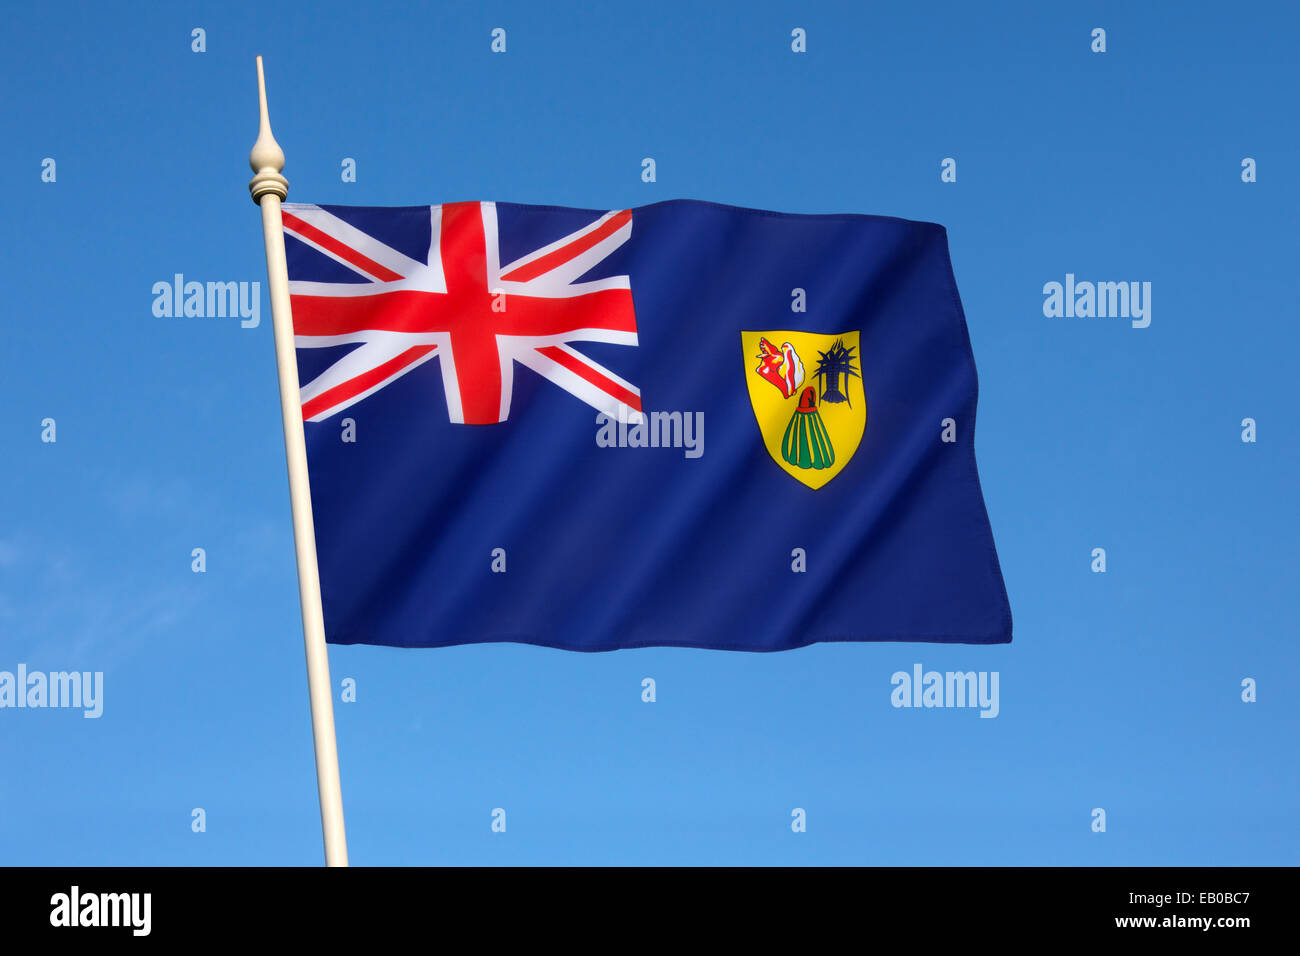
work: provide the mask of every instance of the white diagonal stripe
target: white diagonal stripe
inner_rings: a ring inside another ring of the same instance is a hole
[[[290,225],[285,225],[285,231],[357,273],[376,280],[374,284],[290,282],[290,294],[348,295],[369,295],[406,288],[420,291],[446,293],[446,284],[440,254],[441,206],[430,206],[431,236],[428,264],[421,263],[390,247],[313,204],[286,204],[282,207],[293,215],[378,264],[404,278],[389,282],[380,281],[362,267],[352,263],[294,231]]]

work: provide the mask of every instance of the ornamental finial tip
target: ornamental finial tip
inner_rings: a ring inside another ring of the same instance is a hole
[[[287,195],[288,182],[281,174],[285,161],[284,155],[271,131],[262,58],[259,54],[256,58],[258,81],[259,111],[259,134],[250,152],[249,163],[255,175],[249,185],[253,200],[259,204],[263,195],[274,192],[283,202]]]

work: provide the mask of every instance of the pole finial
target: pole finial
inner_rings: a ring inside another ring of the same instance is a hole
[[[256,57],[260,118],[258,136],[250,152],[249,163],[255,175],[248,185],[254,202],[260,204],[263,195],[274,194],[282,201],[287,197],[288,182],[281,173],[285,162],[284,154],[271,132],[262,59],[260,55]]]

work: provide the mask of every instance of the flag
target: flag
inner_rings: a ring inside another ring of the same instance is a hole
[[[284,204],[283,219],[327,640],[414,647],[515,641],[584,652],[660,645],[767,652],[832,641],[1008,642],[1010,610],[976,471],[974,440],[977,384],[974,363],[942,226],[866,215],[790,215],[687,200],[611,211],[485,202],[390,208]]]

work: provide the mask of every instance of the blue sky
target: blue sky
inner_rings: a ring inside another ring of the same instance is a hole
[[[490,199],[610,209],[684,197],[787,211],[876,213],[945,224],[981,379],[977,458],[1017,628],[1011,646],[829,645],[770,655],[663,649],[584,655],[511,644],[414,651],[359,646],[330,648],[333,679],[356,678],[358,701],[335,705],[352,862],[366,864],[1297,864],[1300,854],[1295,581],[1298,556],[1295,255],[1295,8],[1278,4],[782,4],[604,4],[56,4],[12,10],[0,44],[6,352],[0,364],[0,669],[103,671],[104,716],[89,721],[73,710],[0,710],[0,864],[314,864],[322,858],[268,302],[256,330],[229,319],[156,319],[150,287],[173,277],[266,283],[259,217],[244,188],[256,122],[253,56],[265,55],[275,133],[286,153],[291,200],[376,205]],[[891,708],[891,673],[924,668],[1000,672],[1001,714]],[[1152,282],[1152,323],[1044,318],[1042,285],[1065,278]],[[507,30],[507,53],[489,52],[492,28]],[[792,28],[807,30],[807,54],[790,52]],[[191,573],[192,548],[207,549],[207,573]],[[657,680],[658,702],[641,702],[641,678]],[[1107,30],[1107,53],[1090,52],[1092,28]],[[957,159],[957,183],[939,181],[944,157]],[[1089,571],[1094,547],[1107,549],[1107,573]],[[790,832],[793,807],[807,810],[807,833]],[[357,183],[340,181],[343,157],[357,160]],[[1241,182],[1242,158],[1257,160],[1258,182]],[[1107,832],[1091,832],[1092,808],[1106,808]],[[506,834],[489,830],[494,807],[508,813]],[[1259,423],[1256,443],[1240,441],[1244,417]],[[1258,681],[1258,702],[1239,699],[1245,677]],[[640,181],[645,156],[657,160],[657,182]],[[57,443],[40,441],[44,418],[57,421]],[[206,30],[206,53],[191,52],[192,28]],[[191,832],[194,807],[206,810],[207,832]],[[43,158],[56,160],[56,182],[41,182]]]

